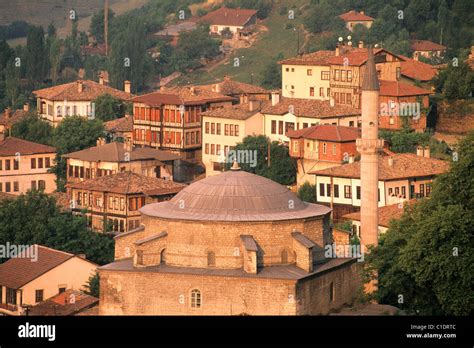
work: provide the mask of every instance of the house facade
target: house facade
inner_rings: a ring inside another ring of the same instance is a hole
[[[246,136],[257,135],[263,134],[263,117],[260,112],[262,104],[261,100],[254,100],[244,104],[238,104],[231,107],[227,107],[204,112],[202,115],[202,124],[203,144],[202,161],[206,168],[206,176],[216,175],[224,170],[225,162],[230,150],[233,150],[237,143],[241,143]]]
[[[0,265],[0,312],[9,315],[19,315],[24,314],[24,306],[28,305],[32,306],[69,289],[81,290],[97,269],[97,264],[85,259],[83,255],[76,255],[38,245],[32,245],[27,249]]]
[[[345,22],[346,26],[346,27],[349,31],[353,31],[355,26],[358,25],[362,25],[369,29],[372,25],[374,21],[374,18],[370,17],[371,16],[366,15],[364,11],[359,12],[355,10],[352,10],[347,12],[340,15],[339,14],[339,18],[343,20]]]
[[[16,195],[24,194],[29,190],[41,190],[46,193],[50,193],[56,190],[56,175],[50,172],[51,168],[55,165],[56,153],[56,149],[52,147],[40,144],[13,137],[4,138],[0,133],[0,192]]]
[[[437,58],[442,58],[446,51],[447,47],[433,42],[428,40],[411,40],[410,46],[413,51],[413,59],[418,60],[421,56],[428,59]]]
[[[252,9],[234,9],[223,7],[209,13],[198,19],[199,23],[206,23],[210,25],[210,33],[213,34],[220,35],[224,29],[228,29],[231,33],[235,35],[241,30],[255,24],[257,20],[257,11]]]

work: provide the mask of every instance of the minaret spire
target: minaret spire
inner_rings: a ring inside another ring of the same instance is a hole
[[[379,153],[382,149],[383,145],[383,140],[378,139],[379,92],[379,84],[373,52],[370,46],[368,48],[368,58],[363,76],[362,85],[361,107],[362,129],[362,137],[357,140],[357,148],[361,156],[360,164],[361,174],[361,244],[367,251],[367,246],[372,245],[376,246],[378,243],[378,202],[379,198],[378,181],[378,169]],[[380,191],[380,196],[384,193]]]

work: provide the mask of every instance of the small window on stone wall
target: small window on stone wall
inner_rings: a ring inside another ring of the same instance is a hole
[[[166,264],[166,249],[163,249],[160,254],[160,263],[162,264]]]
[[[213,251],[209,251],[207,254],[207,265],[210,267],[214,267],[216,265],[215,262],[215,253]]]
[[[287,250],[283,250],[281,253],[281,263],[284,264],[288,264],[289,262],[289,257],[288,252]]]
[[[191,307],[194,308],[201,308],[201,292],[197,289],[193,289],[191,292]]]

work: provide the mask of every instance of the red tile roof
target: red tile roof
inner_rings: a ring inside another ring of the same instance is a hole
[[[113,120],[104,123],[104,127],[106,131],[113,132],[132,132],[133,130],[133,117],[129,115],[124,115],[126,116]]]
[[[202,117],[208,116],[209,117],[214,117],[228,119],[242,120],[246,120],[260,112],[262,106],[268,104],[270,101],[253,101],[258,104],[255,109],[251,110],[250,109],[249,103],[239,104],[234,105],[222,108],[211,110],[206,111],[202,113]]]
[[[444,161],[432,158],[427,158],[408,153],[395,153],[391,156],[383,155],[379,156],[378,166],[379,170],[379,180],[389,180],[438,175],[445,173],[449,170],[449,162]],[[340,166],[308,172],[314,174],[320,176],[341,177],[350,178],[360,178],[360,161],[346,164]],[[393,165],[389,165],[388,157],[393,157]]]
[[[339,56],[334,56],[328,59],[328,64],[338,65],[342,65],[347,64],[350,66],[360,66],[366,63],[368,56],[368,52],[367,48],[349,48],[345,47],[341,48],[341,52]],[[380,48],[374,48],[373,51],[374,56],[376,56],[382,52],[390,54],[394,54],[392,53]]]
[[[93,100],[104,94],[109,94],[118,99],[127,100],[131,99],[134,95],[90,80],[78,80],[78,81],[73,82],[33,91],[36,96],[42,98],[49,100],[62,101],[66,100],[69,101],[86,101]],[[82,92],[79,92],[79,83],[82,81]]]
[[[431,91],[409,84],[397,81],[393,81],[379,80],[380,86],[380,96],[395,96],[399,97],[408,96],[427,95],[431,94]]]
[[[124,143],[116,142],[106,144],[93,147],[64,155],[62,157],[94,162],[100,161],[107,162],[125,162],[126,158],[125,154],[127,151]],[[129,161],[142,160],[147,160],[152,159],[162,161],[170,161],[180,159],[180,155],[166,151],[150,148],[133,147],[129,157]]]
[[[270,94],[270,91],[263,88],[259,86],[254,85],[240,82],[233,80],[226,76],[223,81],[215,84],[203,85],[197,87],[209,90],[213,92],[217,92],[223,95],[232,96],[244,94]],[[220,91],[218,92],[218,88]]]
[[[433,51],[446,50],[447,47],[433,42],[428,40],[411,40],[411,47],[413,51]]]
[[[233,101],[234,98],[197,86],[198,87],[189,87],[163,88],[159,91],[143,95],[133,98],[133,102],[145,104],[151,106],[159,107],[163,105],[203,105],[212,102],[220,102]]]
[[[325,141],[340,142],[349,142],[354,141],[358,138],[360,138],[360,131],[358,128],[341,126],[333,125],[318,125],[298,130],[291,130],[286,133],[287,137],[292,138],[299,138],[321,140]]]
[[[0,265],[0,284],[14,289],[18,289],[52,269],[72,258],[76,255],[38,245],[34,245],[16,257],[10,259],[6,262]],[[33,248],[37,247],[36,256],[33,250]]]
[[[412,205],[418,200],[414,199],[413,200],[402,202],[404,204],[400,205],[399,203],[391,205],[380,207],[378,209],[378,222],[379,226],[388,227],[391,220],[395,220],[400,219],[404,211],[404,206],[407,204]],[[360,221],[360,211],[344,215],[343,218],[350,220]]]
[[[28,314],[32,316],[61,316],[74,315],[84,310],[92,307],[98,304],[99,300],[98,298],[94,297],[77,290],[69,289],[64,292],[56,295],[44,301],[39,303],[31,308]]]
[[[279,61],[279,64],[296,65],[321,66],[329,66],[329,59],[335,55],[335,50],[322,50],[320,51],[314,52],[286,59]]]
[[[323,118],[328,118],[346,116],[357,115],[361,115],[361,111],[350,106],[338,104],[331,106],[329,101],[325,101],[310,99],[302,99],[281,97],[279,103],[274,106],[270,103],[262,108],[262,113],[266,114],[283,115],[289,113],[291,106],[294,110],[294,115],[300,117]]]
[[[0,142],[0,156],[15,156],[18,152],[21,155],[42,154],[47,153],[56,153],[56,149],[53,147],[13,137],[9,137]]]
[[[8,117],[4,111],[0,116],[0,125],[6,126],[7,127],[11,127],[16,123],[20,121],[26,116],[28,112],[23,110],[24,109],[19,109],[21,110],[9,111],[9,115]]]
[[[256,16],[257,11],[252,9],[233,9],[222,7],[218,9],[209,13],[198,19],[199,22],[207,22],[213,25],[240,26],[244,26],[250,21],[253,16]]]
[[[347,22],[350,21],[374,21],[374,18],[371,17],[364,14],[365,13],[354,11],[356,10],[353,10],[349,11],[338,16],[340,18]]]
[[[412,59],[404,56],[399,56],[403,59],[401,62],[401,74],[404,76],[414,80],[423,81],[429,81],[433,79],[437,74],[437,69],[431,65],[418,61]]]
[[[158,195],[164,195],[176,193],[183,189],[187,185],[167,180],[161,179],[154,177],[145,176],[130,172],[123,172],[112,175],[109,175],[87,180],[82,182],[67,184],[66,188],[85,190],[116,193],[121,194],[135,194]]]

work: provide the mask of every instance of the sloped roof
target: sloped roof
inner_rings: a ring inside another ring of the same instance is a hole
[[[433,42],[428,40],[411,40],[411,47],[413,51],[433,51],[444,50],[448,47]]]
[[[90,80],[79,80],[74,82],[59,85],[34,91],[33,92],[37,97],[57,101],[86,101],[93,100],[104,94],[109,94],[116,98],[124,100],[130,100],[134,95]],[[81,81],[83,85],[83,89],[80,93],[78,86]]]
[[[127,151],[124,143],[113,142],[104,145],[100,145],[64,155],[62,157],[94,162],[100,161],[109,162],[126,162],[126,155]],[[130,161],[150,159],[155,159],[161,161],[168,161],[180,159],[181,155],[170,152],[151,148],[134,147],[128,156]]]
[[[403,59],[401,62],[401,74],[404,76],[414,80],[423,81],[430,81],[436,76],[438,72],[436,68],[429,64],[424,63],[404,56],[399,56]]]
[[[325,66],[329,65],[329,58],[335,56],[335,50],[321,50],[319,51],[313,52],[290,58],[279,61],[279,64],[296,65],[321,66]]]
[[[324,101],[312,99],[305,99],[281,97],[280,102],[273,106],[270,103],[262,108],[262,113],[266,114],[283,115],[289,113],[290,109],[290,105],[293,108],[295,116],[300,116],[315,118],[327,118],[356,115],[360,115],[361,111],[348,105],[335,104],[333,107],[328,100]]]
[[[445,173],[449,170],[449,162],[444,161],[432,158],[427,158],[408,153],[394,153],[390,156],[384,155],[379,156],[378,164],[379,172],[379,180],[389,180],[428,176],[439,175]],[[340,166],[308,172],[311,174],[322,176],[353,178],[360,178],[360,161],[346,164]],[[389,156],[393,158],[393,164],[391,167],[388,160]]]
[[[331,209],[325,206],[303,202],[292,192],[287,188],[269,179],[240,170],[232,170],[194,182],[185,188],[169,201],[150,204],[141,208],[140,212],[145,215],[170,219],[205,221],[270,221],[300,219],[321,216],[329,213]]]
[[[335,55],[329,58],[328,61],[329,64],[338,65],[344,65],[346,64],[350,66],[360,66],[366,63],[368,59],[368,52],[369,52],[367,48],[348,48],[346,47],[342,49],[341,54],[337,56]],[[381,48],[373,48],[372,51],[375,56],[383,52],[393,55],[394,54],[385,50]]]
[[[257,11],[252,9],[234,9],[222,7],[214,11],[208,13],[202,17],[197,20],[200,22],[207,22],[213,25],[241,26],[245,26],[249,22],[251,18],[257,14]]]
[[[78,290],[68,289],[66,291],[58,294],[44,301],[39,303],[31,308],[28,314],[32,316],[65,316],[72,315],[98,304],[99,299]]]
[[[20,121],[26,116],[28,112],[23,110],[24,109],[19,109],[21,110],[10,111],[10,115],[11,116],[7,117],[4,111],[0,116],[0,125],[6,126],[7,127],[11,127],[16,123]]]
[[[38,154],[49,153],[56,153],[56,149],[53,147],[29,141],[14,137],[8,137],[1,141],[0,142],[0,156],[13,156],[18,153],[22,155]]]
[[[76,189],[124,194],[139,194],[160,195],[176,193],[183,189],[186,185],[174,182],[170,180],[166,180],[154,177],[145,176],[130,172],[123,172],[112,175],[108,175],[75,183],[67,184],[66,187]]]
[[[104,127],[106,131],[113,132],[132,132],[133,130],[133,117],[129,115],[124,115],[126,116],[113,120],[104,123]]]
[[[226,76],[223,81],[215,84],[203,85],[197,87],[210,90],[213,92],[216,92],[224,95],[231,96],[245,94],[270,94],[270,91],[265,89],[262,87],[233,80]],[[219,93],[216,89],[219,88],[220,90]],[[218,88],[216,85],[219,85]]]
[[[199,86],[195,87],[187,87],[163,88],[159,91],[143,95],[133,98],[133,102],[145,104],[151,106],[159,107],[163,105],[203,105],[210,102],[219,102],[232,101],[235,99],[230,97]]]
[[[76,256],[72,254],[38,245],[30,246],[31,249],[37,246],[37,258],[36,262],[33,258],[29,258],[26,256],[34,254],[32,250],[27,250],[18,257],[12,258],[0,265],[0,284],[9,288],[18,289],[52,269]]]
[[[260,101],[262,102],[259,107],[254,110],[250,110],[249,103],[239,104],[234,105],[216,109],[206,111],[202,113],[202,117],[208,116],[209,117],[213,117],[229,119],[242,120],[246,120],[260,112],[262,105],[270,103],[268,101],[266,102]]]
[[[350,21],[374,21],[374,18],[371,17],[364,14],[364,13],[356,11],[357,10],[353,10],[349,11],[338,16],[340,18],[347,22]]]
[[[319,140],[337,142],[347,142],[354,141],[358,138],[360,138],[361,133],[358,128],[341,126],[333,125],[316,125],[314,126],[297,130],[291,130],[286,133],[287,137],[292,138],[299,138]]]
[[[407,96],[427,95],[431,94],[431,91],[409,84],[397,81],[392,81],[380,80],[380,96],[396,96],[400,97]]]
[[[398,203],[396,204],[380,207],[378,209],[378,226],[389,227],[390,220],[395,220],[400,218],[403,214],[405,205],[408,204],[412,205],[416,202],[416,198],[407,202],[403,202],[402,207]],[[360,211],[344,215],[343,218],[351,220],[360,221]]]

